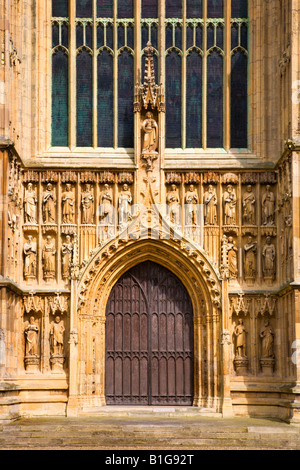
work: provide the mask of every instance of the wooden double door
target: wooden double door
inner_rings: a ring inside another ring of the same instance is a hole
[[[106,310],[106,370],[105,388],[107,405],[192,405],[193,400],[194,366],[193,314],[191,300],[185,288],[179,279],[167,269],[158,264],[148,261],[136,266],[128,271],[120,278],[111,291]]]

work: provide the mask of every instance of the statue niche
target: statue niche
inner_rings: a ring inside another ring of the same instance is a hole
[[[144,81],[142,85],[137,84],[135,90],[135,96],[134,111],[139,113],[139,126],[141,134],[141,158],[143,167],[149,172],[153,171],[153,162],[158,159],[159,153],[159,113],[165,111],[163,88],[162,85],[158,86],[155,82],[155,77],[153,56],[155,52],[150,42],[148,42],[144,52],[145,58],[145,68]]]
[[[142,158],[145,162],[144,166],[148,172],[153,168],[153,162],[158,158],[158,154],[157,150],[158,146],[158,126],[157,121],[153,118],[153,113],[149,111],[146,114],[145,118],[142,123],[141,127],[143,136],[142,141]]]

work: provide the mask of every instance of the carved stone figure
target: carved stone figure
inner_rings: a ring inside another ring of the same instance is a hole
[[[244,249],[245,255],[244,274],[246,279],[253,280],[255,279],[257,271],[256,252],[257,254],[257,242],[254,242],[251,236],[250,237],[249,235],[247,244],[245,244]]]
[[[29,324],[26,327],[24,331],[25,337],[25,355],[26,357],[33,356],[37,357],[38,355],[38,334],[39,330],[38,326],[35,321],[35,319],[32,315],[29,320]]]
[[[256,198],[251,185],[247,185],[247,190],[243,197],[243,220],[244,224],[248,225],[254,225],[255,223],[255,208]]]
[[[227,246],[227,254],[228,264],[229,276],[232,278],[236,278],[238,273],[238,269],[237,254],[238,250],[233,239],[233,237],[229,237],[228,239]]]
[[[100,216],[101,220],[104,219],[106,224],[111,225],[113,222],[113,200],[112,191],[109,185],[105,184],[103,190],[100,195]]]
[[[36,210],[37,208],[37,199],[36,194],[33,188],[32,183],[29,183],[28,186],[27,190],[25,190],[24,201],[24,213],[25,223],[29,223],[36,224],[37,222]]]
[[[247,332],[242,319],[239,319],[239,322],[234,331],[234,335],[236,336],[236,357],[246,357],[246,336]]]
[[[49,279],[54,279],[56,270],[55,268],[56,250],[55,245],[53,240],[52,242],[52,238],[49,234],[46,238],[46,242],[43,249],[42,255],[43,269],[44,277],[46,280]]]
[[[260,337],[262,340],[262,358],[274,358],[274,333],[268,319],[266,319],[264,323],[264,327],[261,331],[260,333]]]
[[[118,201],[119,203],[119,224],[122,225],[127,224],[132,218],[131,211],[132,197],[131,193],[127,184],[124,184],[123,187],[122,191],[120,192]]]
[[[63,279],[69,279],[70,273],[70,269],[72,261],[73,249],[73,243],[71,242],[71,238],[68,234],[66,237],[66,241],[62,246],[62,275]]]
[[[144,137],[143,141],[142,154],[155,152],[157,150],[158,140],[158,126],[151,112],[147,112],[146,114],[146,118],[143,122],[142,125],[142,129],[144,132]]]
[[[50,182],[47,186],[46,190],[43,195],[42,206],[43,219],[44,223],[54,223],[55,221],[55,214],[56,198]]]
[[[60,316],[56,316],[55,321],[51,323],[50,334],[51,355],[58,355],[62,356],[63,354],[64,342],[64,335],[65,329],[64,322],[65,321],[61,320]]]
[[[185,197],[186,211],[186,221],[187,225],[197,225],[197,210],[198,198],[197,191],[195,190],[193,185],[190,185]]]
[[[232,185],[228,185],[223,197],[224,197],[224,224],[227,225],[235,225],[236,223],[236,208],[237,200],[235,191]]]
[[[275,263],[276,255],[276,250],[274,245],[271,241],[271,237],[267,237],[265,245],[264,245],[262,250],[263,264],[263,274],[265,279],[268,280],[273,280],[275,276],[276,272],[276,267]]]
[[[70,184],[66,184],[66,190],[63,192],[62,197],[62,203],[63,207],[62,216],[62,223],[66,224],[70,224],[74,223],[75,203],[75,197]]]
[[[263,225],[274,225],[275,223],[275,197],[273,193],[270,189],[270,185],[267,185],[266,190],[262,198],[262,221]]]
[[[29,234],[27,243],[24,244],[24,249],[23,247],[24,255],[24,277],[26,280],[30,279],[34,279],[36,276],[36,270],[37,262],[36,264],[37,250],[37,246],[36,242],[33,241],[33,237]]]
[[[82,223],[85,224],[93,224],[94,220],[94,196],[93,191],[90,184],[86,184],[85,189],[82,193],[81,203],[82,205]]]
[[[179,224],[180,222],[180,213],[179,196],[176,185],[174,183],[171,187],[171,189],[167,194],[167,203],[169,207],[169,215],[171,223],[175,224]]]
[[[204,221],[205,225],[213,225],[217,223],[217,197],[216,192],[213,186],[214,185],[209,185],[208,189],[204,194],[203,200],[204,204]]]

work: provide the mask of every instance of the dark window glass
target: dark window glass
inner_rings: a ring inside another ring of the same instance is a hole
[[[93,33],[92,26],[89,24],[87,24],[86,27],[86,46],[87,46],[92,49],[93,45],[93,39],[92,37]]]
[[[248,29],[246,25],[241,25],[241,46],[245,48],[246,50],[248,47]]]
[[[152,25],[151,28],[151,42],[152,46],[156,49],[158,48],[158,34],[157,27],[156,25]],[[147,25],[143,25],[142,28],[142,46],[143,50],[147,45],[148,40],[149,42],[149,30]]]
[[[248,16],[248,0],[231,0],[231,17],[234,18],[247,18]]]
[[[52,48],[59,44],[59,28],[58,23],[54,23],[52,26]]]
[[[166,0],[166,18],[182,18],[182,0]]]
[[[168,49],[173,46],[173,30],[171,25],[167,25],[166,28],[166,49]]]
[[[63,51],[58,49],[52,56],[52,146],[68,146],[68,56]]]
[[[134,130],[133,121],[133,108],[134,88],[133,65],[133,56],[126,50],[124,50],[119,57],[118,62],[118,143],[119,147],[133,148],[133,134]]]
[[[208,71],[207,74],[207,148],[216,148],[223,147],[223,58],[215,50],[207,57],[207,67]]]
[[[76,27],[76,47],[78,48],[82,46],[83,44],[83,26],[80,24],[79,23]]]
[[[210,18],[223,18],[224,14],[224,0],[208,0],[207,3],[207,17]]]
[[[52,0],[52,16],[55,17],[68,17],[68,0]]]
[[[187,18],[201,18],[203,13],[202,12],[202,0],[187,0],[187,13],[186,11]]]
[[[68,25],[64,23],[61,28],[62,34],[62,45],[68,48],[69,44],[68,29]]]
[[[76,17],[81,18],[91,18],[92,16],[92,0],[77,0],[76,3]]]
[[[238,50],[232,57],[231,66],[231,148],[247,148],[247,109],[248,105],[247,92],[247,56]]]
[[[134,14],[133,7],[133,0],[118,0],[118,18],[133,18]]]
[[[158,14],[158,0],[142,0],[142,18],[157,18]]]
[[[167,55],[166,60],[166,147],[171,148],[177,148],[181,147],[181,58],[175,51],[171,51],[171,53]]]
[[[97,16],[100,18],[106,18],[104,17],[112,18],[113,16],[113,0],[97,0]]]
[[[192,51],[187,58],[187,74],[186,87],[187,91],[186,100],[186,144],[187,148],[202,148],[202,59],[199,53]]]
[[[127,30],[127,44],[132,50],[134,47],[134,28],[132,26],[128,25]]]
[[[77,56],[77,74],[76,72],[77,87],[77,147],[88,147],[92,146],[92,57],[84,48]]]
[[[98,147],[113,147],[113,74],[113,56],[106,50],[104,50],[98,57],[98,90],[97,94],[98,104]]]

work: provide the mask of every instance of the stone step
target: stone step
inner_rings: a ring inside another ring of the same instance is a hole
[[[83,407],[78,415],[83,416],[102,416],[127,417],[133,416],[137,417],[154,416],[162,415],[166,417],[174,417],[178,416],[183,417],[192,417],[203,416],[221,418],[222,414],[212,410],[211,408],[189,407],[154,406],[104,406],[100,407]]]
[[[130,417],[120,419],[107,416],[102,418],[97,417],[70,419],[66,418],[24,419],[8,424],[3,425],[0,431],[0,449],[18,449],[23,448],[38,449],[47,448],[102,449],[147,449],[151,450],[160,449],[255,449],[300,449],[300,427],[263,420],[232,419],[196,418],[174,418],[170,419],[163,416],[144,416],[140,419]]]

